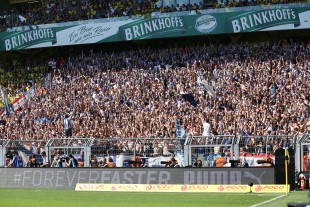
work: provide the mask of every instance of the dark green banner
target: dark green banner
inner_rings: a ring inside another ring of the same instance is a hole
[[[148,20],[144,20],[127,24],[119,28],[120,39],[123,40],[148,39],[153,38],[161,38],[173,36],[177,36],[186,34],[189,26],[186,26],[186,17],[165,17],[163,18],[156,18]]]
[[[30,46],[39,44],[41,43],[50,42],[53,44],[57,43],[56,42],[56,35],[55,31],[51,28],[47,28],[43,29],[37,29],[20,32],[7,32],[5,36],[3,37],[0,36],[1,37],[1,41],[0,50],[7,50],[5,51],[12,50],[16,50],[30,47]]]
[[[228,20],[230,23],[230,28],[233,33],[240,32],[245,32],[260,31],[260,30],[280,25],[290,24],[294,24],[295,28],[296,27],[300,25],[300,21],[298,13],[298,11],[294,11],[294,9],[277,9],[275,10],[255,11],[253,12],[243,13],[239,15],[229,18]]]
[[[149,38],[151,38],[185,36],[190,36],[208,34],[217,34],[232,33],[249,32],[260,31],[266,29],[271,31],[275,27],[283,25],[280,29],[290,29],[290,24],[293,24],[294,28],[300,26],[301,22],[299,16],[301,12],[307,11],[310,17],[309,8],[294,8],[290,9],[274,9],[257,11],[245,12],[218,13],[202,15],[195,15],[180,17],[172,17],[160,18],[136,22],[120,27],[120,36],[121,40],[135,40]]]
[[[286,7],[260,10],[231,12],[203,14],[198,15],[172,16],[165,15],[165,17],[145,19],[130,19],[115,21],[100,20],[94,23],[87,23],[83,22],[77,25],[62,27],[40,28],[40,25],[35,29],[19,32],[4,32],[0,33],[0,51],[4,51],[33,48],[96,43],[105,42],[126,41],[147,39],[160,38],[165,38],[214,34],[222,34],[248,32],[263,31],[284,30],[301,29],[310,28],[310,7],[304,7],[290,8],[289,5]]]

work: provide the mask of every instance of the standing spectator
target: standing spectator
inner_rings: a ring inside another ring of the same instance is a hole
[[[66,114],[64,119],[64,123],[65,135],[67,137],[71,137],[72,135],[72,129],[71,118],[72,116],[68,114]]]
[[[211,134],[211,127],[210,123],[209,118],[204,119],[202,116],[201,122],[202,120],[203,130],[203,137],[207,138],[206,139],[206,144],[209,142]]]
[[[42,167],[49,167],[49,161],[45,151],[44,151],[41,153],[43,161],[41,165],[39,166]]]
[[[68,158],[70,159],[67,161],[66,162],[67,167],[78,167],[78,162],[77,161],[72,154],[69,154]]]
[[[53,160],[52,164],[50,165],[53,167],[63,167],[62,164],[62,158],[61,158],[59,153],[57,153]]]
[[[38,144],[35,142],[33,142],[32,145],[31,149],[32,147],[32,154],[34,155],[38,154]]]

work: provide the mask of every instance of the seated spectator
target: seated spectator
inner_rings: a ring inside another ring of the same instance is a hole
[[[107,160],[108,159],[104,158],[100,160],[99,163],[98,167],[108,167]]]
[[[11,167],[16,168],[23,167],[23,162],[21,157],[19,156],[17,151],[16,150],[13,154],[13,156],[12,160],[10,160],[9,164],[4,167]]]
[[[84,167],[84,163],[83,160],[79,158],[78,161],[78,167]]]
[[[225,154],[223,153],[221,153],[221,156],[216,158],[214,165],[215,163],[215,167],[223,167],[227,162],[226,157],[225,159]]]
[[[107,167],[111,168],[115,168],[116,166],[115,162],[114,162],[113,158],[110,157],[108,158]]]
[[[95,155],[91,155],[90,163],[90,167],[98,167],[98,163],[97,158]]]
[[[30,168],[37,167],[36,159],[34,155],[32,154],[28,156],[27,165],[27,167],[32,167]]]
[[[131,162],[129,163],[131,163],[131,167],[133,168],[137,168],[141,167],[142,161],[142,159],[138,156],[133,157],[131,158]]]
[[[180,167],[176,159],[174,158],[176,157],[171,157],[170,160],[163,162],[161,163],[165,163],[165,167]]]
[[[194,163],[194,167],[201,168],[199,167],[203,167],[202,160],[196,160],[198,161]]]

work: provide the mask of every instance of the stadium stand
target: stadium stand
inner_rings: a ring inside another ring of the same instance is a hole
[[[293,136],[310,132],[309,104],[310,98],[309,83],[310,51],[309,42],[296,39],[284,39],[278,42],[269,42],[222,44],[203,43],[187,45],[183,47],[155,48],[144,48],[112,52],[99,51],[76,52],[61,58],[56,56],[50,61],[31,66],[26,63],[24,68],[0,64],[0,82],[5,88],[11,103],[30,89],[34,89],[33,96],[24,98],[20,106],[11,105],[11,115],[5,115],[5,110],[0,111],[0,138],[21,141],[14,149],[25,152],[25,157],[33,154],[32,143],[45,142],[51,138],[66,137],[66,119],[70,119],[73,137],[87,137],[96,138],[92,150],[103,156],[124,154],[131,157],[134,151],[141,155],[148,157],[171,156],[176,148],[176,118],[180,119],[187,136],[194,137],[204,135],[204,123],[207,119],[210,126],[210,135],[219,135],[213,143],[218,144],[231,144],[232,138],[238,136],[244,138],[240,142],[240,154],[244,152],[244,156],[265,158],[280,148],[293,146]],[[306,1],[177,1],[93,1],[89,0],[63,1],[37,1],[24,7],[16,6],[0,11],[0,31],[15,27],[106,18],[113,18],[138,15],[146,18],[153,17],[154,13],[193,11],[198,14],[201,9],[220,9],[260,5],[295,3],[305,3]],[[213,147],[218,149],[217,154],[228,152],[228,147]],[[135,144],[136,138],[148,138],[141,143]],[[45,144],[40,144],[39,151],[43,151]],[[194,152],[202,155],[201,150],[197,148]],[[82,143],[74,142],[74,146],[82,146]],[[123,140],[111,140],[119,137]],[[60,147],[68,143],[59,143]],[[43,159],[37,154],[37,160]]]
[[[53,81],[37,88],[37,94],[20,108],[16,114],[2,117],[1,132],[3,138],[29,140],[45,140],[52,137],[65,137],[63,120],[66,114],[72,114],[73,135],[100,138],[123,137],[175,137],[175,117],[180,118],[188,135],[199,136],[203,131],[201,119],[205,116],[209,118],[213,134],[228,135],[291,135],[309,132],[309,47],[306,43],[295,40],[284,40],[276,43],[245,43],[225,45],[204,45],[188,46],[183,48],[149,49],[142,49],[125,52],[97,53],[92,51],[88,54],[78,55],[65,59],[62,66],[52,70]],[[203,86],[205,84],[212,87],[216,93],[208,93]],[[188,101],[184,94],[192,94]]]

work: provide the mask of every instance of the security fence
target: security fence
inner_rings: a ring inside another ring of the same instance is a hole
[[[137,162],[136,158],[143,158],[146,163],[147,161],[148,167],[160,167],[165,165],[160,163],[166,161],[173,155],[174,156],[177,152],[177,143],[176,139],[162,138],[109,138],[107,139],[95,139],[91,148],[92,159],[97,158],[96,160],[100,162],[100,161],[105,159],[112,158],[116,163],[116,167],[123,167],[130,166],[130,163]]]
[[[100,167],[100,163],[104,160],[112,159],[115,163],[117,167],[122,167],[131,166],[132,162],[142,162],[139,160],[135,160],[138,158],[143,160],[148,167],[162,167],[166,165],[161,162],[169,162],[170,158],[177,155],[181,151],[177,145],[178,144],[175,139],[163,138],[105,138],[99,139],[80,137],[72,137],[68,138],[54,138],[47,140],[32,140],[32,141],[0,139],[0,166],[7,166],[13,158],[15,151],[22,158],[24,167],[28,167],[29,157],[34,156],[37,162],[42,162],[42,157],[41,153],[45,151],[51,164],[58,153],[61,159],[66,159],[70,154],[74,156],[76,160],[82,162],[81,166],[88,167]],[[65,162],[60,165],[66,167]],[[185,138],[182,142],[184,143]]]
[[[91,147],[89,147],[93,145],[94,140],[93,138],[89,138],[81,137],[77,136],[79,137],[59,138],[49,139],[46,145],[46,149],[47,153],[49,156],[51,161],[50,166],[53,167],[57,166],[57,163],[53,162],[54,157],[58,154],[62,156],[63,159],[67,158],[67,156],[71,154],[74,155],[77,160],[83,162],[83,166],[89,166],[90,159],[84,159],[91,156]],[[64,162],[60,163],[65,167],[66,167],[65,162]]]
[[[280,148],[286,148],[284,147],[290,148],[294,148],[294,136],[276,135],[262,135],[260,136],[241,136],[239,144],[240,150],[240,152],[254,154],[258,155],[261,154],[265,154],[267,159],[269,154],[274,154],[275,150],[279,149]]]
[[[13,159],[14,153],[19,153],[17,154],[21,157],[23,164],[24,168],[25,167],[27,166],[28,156],[33,155],[36,160],[37,164],[38,163],[42,162],[42,159],[41,152],[46,151],[46,147],[47,141],[45,140],[30,140],[26,141],[22,140],[14,140],[0,139],[0,155],[2,155],[0,159],[0,166],[6,166],[11,162],[9,161]]]
[[[295,157],[296,169],[300,169],[299,172],[304,172],[304,173],[309,179],[310,175],[310,134],[300,134],[302,135],[297,135],[295,141]]]
[[[245,135],[222,135],[218,136],[203,137],[201,136],[187,137],[184,148],[184,157],[186,166],[196,166],[198,161],[201,162],[203,167],[211,167],[215,166],[215,160],[219,157],[225,157],[227,162],[223,165],[228,167],[247,166],[251,167],[275,165],[275,150],[282,148],[291,148],[295,150],[296,136],[268,135],[253,136]]]
[[[233,154],[240,155],[234,152],[236,150],[238,141],[240,137],[230,135],[226,136],[209,136],[205,137],[201,136],[191,136],[186,139],[184,147],[184,161],[185,166],[197,166],[199,161],[203,167],[213,167],[215,164],[215,159],[220,156],[224,153],[228,161],[233,159]],[[237,159],[239,158],[234,158]]]
[[[261,160],[274,164],[275,160],[275,151],[280,148],[290,148],[295,149],[295,156],[296,170],[310,172],[309,164],[310,150],[310,138],[309,134],[292,136],[277,136],[273,135],[255,136],[230,135],[203,137],[194,137],[190,136],[178,140],[174,138],[100,138],[76,137],[64,138],[54,138],[47,140],[14,140],[0,139],[0,166],[7,166],[11,159],[14,152],[18,152],[23,161],[23,166],[26,167],[29,156],[33,154],[38,163],[42,161],[41,153],[45,151],[49,158],[51,164],[56,154],[65,157],[71,154],[78,160],[82,162],[81,166],[88,167],[102,167],[102,163],[110,159],[114,162],[116,167],[130,167],[137,162],[143,166],[154,167],[162,167],[169,166],[174,158],[179,163],[174,166],[207,167],[213,167],[216,158],[223,155],[227,162],[225,166],[243,167],[245,163],[249,166],[263,166]],[[201,166],[196,163],[201,161]]]

